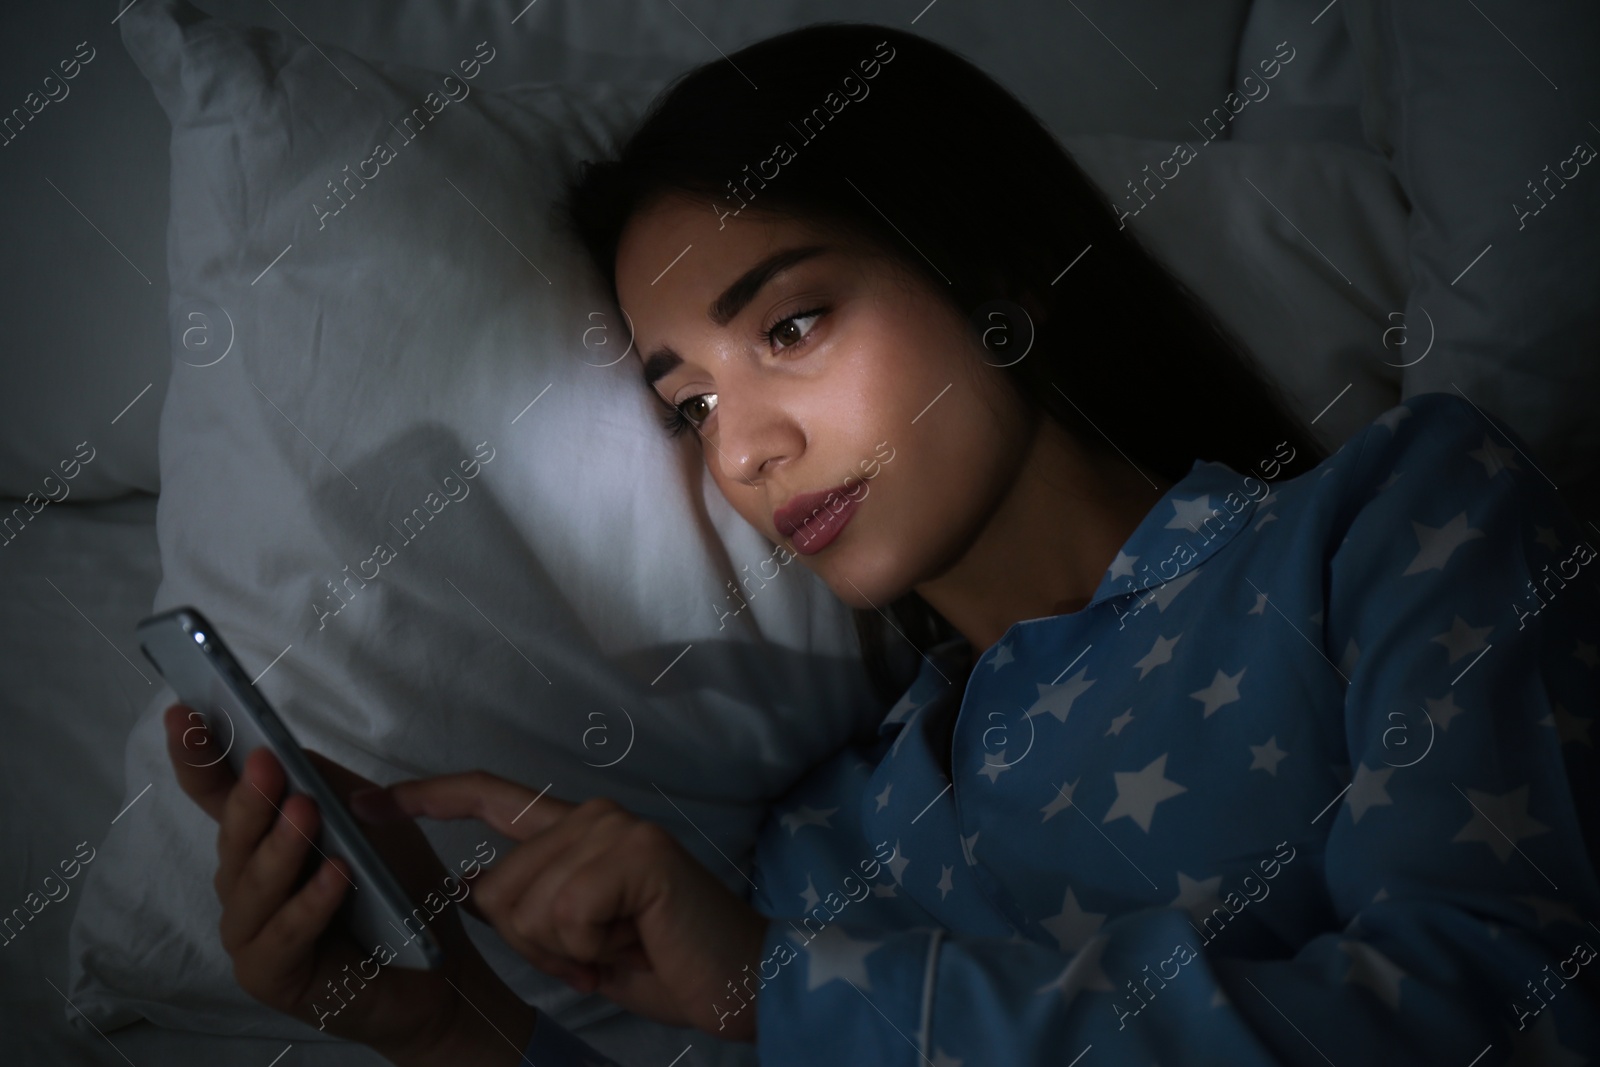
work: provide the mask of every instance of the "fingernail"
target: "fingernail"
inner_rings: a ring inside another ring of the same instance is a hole
[[[407,816],[399,807],[388,790],[380,787],[369,787],[357,791],[351,794],[349,799],[352,812],[361,820],[370,824],[380,824],[404,820]]]

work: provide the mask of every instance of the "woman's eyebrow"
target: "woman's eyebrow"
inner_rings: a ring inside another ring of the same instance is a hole
[[[708,309],[708,315],[715,326],[726,326],[759,292],[773,276],[799,263],[829,251],[825,245],[809,245],[782,250],[766,258],[748,270],[730,285]]]
[[[726,326],[761,290],[777,274],[806,260],[832,250],[827,245],[807,245],[781,250],[767,257],[742,274],[712,303],[707,312],[709,320],[717,326]],[[651,387],[684,361],[671,347],[663,346],[652,353],[644,360],[643,369],[645,384]]]

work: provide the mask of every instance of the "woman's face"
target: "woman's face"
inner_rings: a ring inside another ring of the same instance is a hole
[[[623,233],[616,261],[618,297],[634,328],[639,356],[657,394],[687,419],[716,485],[738,513],[775,543],[787,546],[847,604],[862,608],[882,606],[960,561],[1015,478],[1032,435],[1028,414],[948,298],[888,260],[806,224],[744,212],[720,221],[709,203],[671,196],[634,215]],[[835,493],[797,507],[798,530],[784,524],[776,513],[803,495]]]

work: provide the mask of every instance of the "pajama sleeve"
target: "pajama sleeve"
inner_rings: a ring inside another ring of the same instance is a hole
[[[1591,728],[1600,702],[1600,566],[1585,531],[1536,468],[1521,437],[1451,393],[1415,396],[1352,439],[1327,479],[1338,506],[1320,513],[1325,614],[1306,631],[1329,660],[1328,677],[1304,682],[1342,688],[1349,782],[1298,844],[1325,894],[1306,908],[1328,916],[1267,956],[1203,944],[1183,910],[1137,906],[1109,919],[1075,952],[1023,938],[965,936],[933,925],[892,929],[837,920],[807,944],[781,919],[770,925],[763,953],[777,968],[756,997],[758,1050],[763,1067],[868,1063],[893,1067],[1087,1067],[1108,1063],[1253,1067],[1376,1063],[1467,1065],[1580,1063],[1600,1053],[1600,915],[1600,775]],[[1158,994],[1133,1018],[1131,983],[1158,974]],[[1252,819],[1218,799],[1217,819]]]

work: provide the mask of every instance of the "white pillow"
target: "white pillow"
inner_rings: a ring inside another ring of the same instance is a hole
[[[122,34],[173,121],[170,261],[175,301],[211,304],[230,333],[204,339],[221,361],[176,360],[162,418],[160,538],[164,576],[155,607],[193,602],[212,619],[298,735],[374,780],[482,766],[574,800],[601,792],[664,824],[732,886],[766,805],[813,764],[880,718],[861,669],[847,611],[810,572],[791,564],[763,586],[752,577],[739,612],[729,584],[763,572],[772,547],[725,505],[690,442],[668,443],[598,278],[548,214],[576,160],[607,154],[603,141],[628,128],[657,87],[564,89],[536,84],[487,93],[439,73],[370,63],[346,51],[208,20],[180,0],[149,0],[123,16]],[[1377,345],[1384,306],[1365,304],[1243,180],[1248,176],[1301,224],[1362,291],[1397,301],[1404,291],[1393,180],[1370,152],[1214,142],[1131,224],[1251,341],[1310,407],[1357,383],[1316,427],[1333,440],[1394,404],[1395,383],[1362,356]],[[102,844],[72,930],[73,1002],[102,1028],[144,1016],[173,1027],[312,1039],[313,1032],[248,1000],[235,986],[215,935],[214,828],[173,784],[158,720],[171,695],[155,695],[131,734],[126,763],[128,810]],[[541,975],[470,923],[496,965],[528,999],[575,1028],[616,1010]],[[1103,136],[1073,141],[1085,168],[1110,191],[1171,152],[1171,143]],[[408,141],[391,127],[434,90],[459,94]],[[468,855],[484,831],[449,824],[428,829],[442,857]],[[348,167],[369,176],[336,201],[326,185]],[[362,165],[382,139],[394,144],[388,162]]]
[[[1574,513],[1600,520],[1600,260],[1600,81],[1600,7],[1592,3],[1545,3],[1482,11],[1433,0],[1350,0],[1342,6],[1364,70],[1363,123],[1368,141],[1388,158],[1413,205],[1407,236],[1414,284],[1404,310],[1408,342],[1402,362],[1419,358],[1431,336],[1432,351],[1404,373],[1404,394],[1443,390],[1463,395],[1523,434],[1541,471],[1561,488]],[[1573,158],[1580,144],[1591,162]]]
[[[1366,149],[1361,116],[1362,85],[1360,63],[1340,10],[1328,10],[1328,0],[1253,0],[1239,43],[1233,81],[1250,103],[1230,122],[1230,135],[1233,140],[1260,141],[1279,139],[1332,141]],[[1282,65],[1274,61],[1283,50],[1294,58]]]
[[[1157,141],[1106,135],[1062,140],[1117,208],[1131,213],[1123,220],[1244,342],[1324,444],[1333,449],[1399,400],[1400,358],[1384,346],[1388,313],[1402,307],[1409,282],[1405,264],[1405,202],[1397,184],[1379,155],[1332,142]],[[1091,265],[1092,249],[1074,269]]]
[[[106,499],[134,490],[158,492],[157,420],[169,373],[170,340],[184,335],[205,311],[169,301],[164,253],[168,181],[168,123],[117,38],[127,0],[28,5],[22,24],[0,38],[0,70],[11,72],[6,106],[37,112],[3,148],[7,165],[0,169],[0,201],[9,205],[7,239],[0,247],[0,273],[6,274],[7,342],[18,357],[0,363],[0,495]],[[645,5],[636,0],[541,0],[537,3],[466,0],[201,0],[204,10],[235,23],[268,27],[378,60],[444,70],[458,62],[461,43],[490,39],[500,54],[478,79],[479,87],[498,88],[524,81],[661,80],[755,40],[823,18],[916,23],[911,29],[963,51],[1021,95],[1060,134],[1103,131],[1183,136],[1189,117],[1221,97],[1249,0],[1219,0],[1203,5],[1167,0],[1094,12],[1092,24],[1077,10],[1024,0],[935,6],[918,16],[887,0],[680,0]],[[69,484],[57,469],[85,439],[99,451]],[[91,59],[66,80],[59,65],[72,60],[80,42]]]

